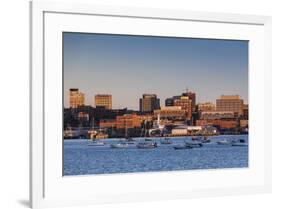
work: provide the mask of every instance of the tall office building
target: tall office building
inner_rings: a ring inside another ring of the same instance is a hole
[[[106,94],[98,94],[96,95],[95,96],[95,106],[98,107],[104,107],[106,109],[112,109],[112,95]]]
[[[235,115],[239,116],[243,115],[243,99],[240,98],[239,95],[223,95],[218,99],[216,101],[216,110],[221,111],[232,111],[236,114]]]
[[[139,108],[141,112],[144,112],[151,113],[155,110],[160,109],[160,101],[159,97],[158,99],[156,94],[143,94],[142,98],[140,98],[139,103]]]
[[[191,100],[191,108],[194,113],[196,109],[196,93],[192,92],[187,90],[186,92],[182,94],[182,96],[186,96],[190,98],[189,99]]]
[[[173,106],[181,107],[181,110],[185,111],[186,115],[186,118],[190,120],[192,116],[192,101],[188,96],[184,96],[183,95],[179,96],[174,96],[165,100],[165,105],[166,107]]]
[[[178,99],[177,96],[174,100],[173,106],[177,106],[181,107],[181,109],[186,111],[186,113],[187,119],[191,119],[192,115],[192,100],[187,96],[180,96]]]
[[[72,88],[70,89],[69,90],[69,104],[71,108],[77,108],[79,106],[83,106],[85,102],[85,97],[83,93],[79,92],[79,89],[77,88]]]
[[[174,104],[174,97],[170,98],[167,98],[165,101],[165,106],[173,106]]]

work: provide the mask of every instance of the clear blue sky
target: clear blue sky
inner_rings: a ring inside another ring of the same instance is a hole
[[[113,100],[113,108],[122,108],[126,107],[137,110],[139,107],[139,99],[143,93],[156,93],[160,99],[161,105],[163,105],[166,98],[181,94],[188,87],[189,90],[196,92],[197,102],[215,102],[216,98],[223,94],[239,94],[247,103],[248,99],[248,41],[242,41],[201,39],[152,37],[144,36],[109,35],[99,34],[70,33],[64,33],[64,105],[68,107],[69,88],[79,88],[86,96],[86,104],[94,105],[93,98],[95,94],[112,94]]]

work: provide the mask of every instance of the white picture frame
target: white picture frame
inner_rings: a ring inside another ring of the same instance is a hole
[[[95,204],[111,202],[124,202],[158,200],[197,197],[271,192],[271,18],[266,16],[209,13],[205,12],[176,11],[172,10],[98,6],[94,5],[41,2],[31,2],[30,7],[31,20],[30,45],[31,61],[30,80],[31,84],[30,119],[31,126],[30,135],[30,202],[32,208],[39,208],[51,206],[62,206],[82,204]],[[226,39],[241,39],[250,41],[249,64],[250,124],[251,128],[250,137],[255,138],[250,143],[250,164],[248,169],[230,169],[203,171],[189,171],[112,175],[68,177],[61,176],[62,162],[61,138],[57,138],[61,133],[61,75],[61,31],[66,31],[92,32],[98,30],[105,33],[148,34],[155,34],[163,36],[184,36],[192,37]],[[182,26],[188,26],[193,29],[192,32],[185,32]],[[150,186],[146,188],[143,182],[151,182]],[[121,188],[117,181],[126,182]],[[96,30],[91,27],[96,23]],[[142,27],[132,27],[145,25],[146,29]],[[171,27],[163,28],[167,25]],[[118,27],[114,23],[118,23]]]

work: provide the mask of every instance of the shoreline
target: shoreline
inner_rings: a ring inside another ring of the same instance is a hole
[[[125,137],[118,137],[114,138],[110,138],[98,139],[82,138],[69,138],[65,139],[64,137],[63,141],[74,140],[86,140],[90,141],[95,140],[99,141],[100,140],[125,140]],[[231,136],[247,136],[250,134],[219,134],[221,135],[217,135],[207,136],[210,137],[217,137],[226,136],[224,137]],[[166,136],[173,139],[173,138],[177,139],[184,138],[198,137],[202,137],[204,136],[192,135],[189,135],[185,136],[174,136],[170,137]],[[160,140],[166,138],[166,137],[158,137],[154,136],[156,137],[149,136],[151,137],[132,137],[132,139],[143,139],[147,138],[154,139],[158,139]]]

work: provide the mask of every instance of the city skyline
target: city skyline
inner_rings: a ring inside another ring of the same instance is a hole
[[[125,108],[139,110],[139,99],[144,93],[155,94],[160,98],[160,105],[163,107],[166,99],[172,96],[181,94],[187,88],[196,94],[197,103],[206,102],[210,102],[214,103],[219,96],[224,95],[240,95],[245,102],[248,103],[248,41],[240,41],[178,38],[149,37],[144,36],[107,35],[72,33],[64,33],[64,106],[69,108],[69,88],[77,88],[85,94],[85,104],[94,106],[94,95],[99,94],[112,94],[112,108],[116,109]]]

